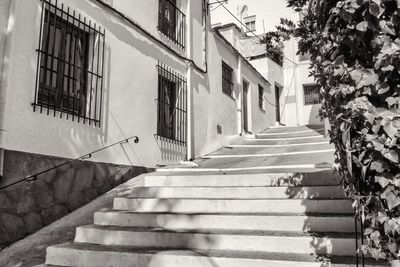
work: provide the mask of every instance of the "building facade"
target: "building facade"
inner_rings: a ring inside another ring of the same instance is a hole
[[[276,30],[276,26],[280,24],[280,18],[286,18],[298,23],[301,15],[287,7],[286,1],[241,0],[230,0],[220,4],[218,3],[211,6],[211,19],[213,27],[222,28],[229,28],[232,23],[236,25],[236,31],[242,32],[232,40],[233,44],[240,47],[244,50],[243,53],[250,61],[264,76],[268,78],[277,97],[274,102],[277,110],[277,124],[285,125],[289,126],[293,125],[322,124],[321,120],[317,117],[321,100],[318,93],[319,88],[315,83],[312,77],[309,77],[309,56],[296,55],[297,49],[297,41],[293,38],[284,44],[283,79],[278,76],[274,70],[268,63],[269,59],[261,55],[265,53],[265,46],[260,45],[260,40],[255,36],[261,36],[267,32]],[[224,33],[228,30],[223,29]]]
[[[12,241],[32,232],[77,208],[129,178],[158,166],[195,158],[215,150],[243,133],[256,133],[275,124],[274,92],[268,80],[249,63],[247,59],[220,34],[210,30],[210,20],[207,0],[151,0],[147,1],[103,0],[5,0],[0,2],[0,139],[2,175],[0,182],[0,202],[5,204],[0,207],[0,245]],[[78,158],[72,164],[66,161]],[[134,142],[136,135],[140,142]]]

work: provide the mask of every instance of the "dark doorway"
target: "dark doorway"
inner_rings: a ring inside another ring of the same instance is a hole
[[[248,119],[249,114],[248,107],[248,99],[249,83],[243,81],[243,129],[245,133],[248,133],[249,131],[249,124]]]
[[[281,87],[275,84],[275,101],[276,105],[275,103],[276,109],[276,122],[281,123],[280,108],[280,101]]]

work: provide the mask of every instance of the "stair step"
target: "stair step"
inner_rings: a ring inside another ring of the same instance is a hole
[[[251,231],[215,230],[209,229],[190,231],[180,229],[168,230],[160,228],[151,228],[119,227],[91,225],[77,228],[76,233],[75,242],[97,244],[111,246],[157,247],[162,248],[191,249],[229,250],[246,251],[255,251],[282,252],[283,247],[287,253],[332,255],[347,256],[354,255],[355,247],[354,236],[348,233],[344,234],[332,233],[328,235],[309,235],[299,232]]]
[[[319,129],[309,129],[290,131],[283,132],[275,131],[270,131],[257,134],[255,135],[258,136],[273,136],[286,137],[284,136],[291,137],[301,136],[320,135],[324,135],[325,129],[321,128],[317,128]]]
[[[313,255],[282,253],[250,252],[207,250],[185,250],[144,248],[103,246],[91,244],[72,244],[68,243],[47,248],[47,262],[53,264],[57,264],[61,266],[100,267],[116,266],[121,267],[213,267],[243,267],[247,266],[258,267],[348,267],[354,267],[356,262],[354,257],[325,257],[317,255]],[[377,262],[368,258],[366,266],[382,267],[390,265],[384,262]]]
[[[242,199],[269,198],[284,198],[315,199],[325,199],[344,198],[345,196],[343,189],[339,186],[323,186],[301,187],[289,187],[287,186],[279,187],[224,187],[219,187],[137,187],[132,189],[126,196],[134,197],[153,198],[208,198],[233,199],[231,198]]]
[[[246,213],[250,211],[256,213],[280,212],[305,213],[340,213],[353,214],[353,209],[351,205],[351,201],[347,199],[324,200],[298,199],[173,199],[151,198],[139,198],[117,197],[114,200],[114,210],[124,210],[142,212],[167,212],[190,213],[222,213],[226,212],[241,213]]]
[[[176,187],[217,186],[240,186],[244,187],[265,186],[274,186],[279,185],[283,186],[288,185],[306,186],[325,185],[340,185],[340,178],[330,170],[329,171],[325,171],[305,173],[272,173],[232,174],[215,173],[213,174],[204,174],[200,173],[196,174],[191,173],[148,175],[144,177],[144,186],[150,187],[161,186]]]
[[[260,154],[265,153],[274,154],[291,152],[304,151],[326,150],[335,148],[331,144],[323,142],[315,142],[317,143],[312,143],[300,146],[279,146],[255,145],[234,145],[226,146],[208,155],[226,155],[233,154],[238,155],[243,154],[256,153]]]
[[[175,228],[184,229],[203,229],[212,227],[213,229],[260,230],[274,231],[315,232],[354,232],[354,217],[351,215],[337,215],[325,216],[324,214],[314,215],[278,215],[274,214],[258,215],[251,215],[233,214],[229,215],[213,214],[196,214],[150,213],[141,213],[121,211],[111,211],[100,211],[94,214],[94,224],[126,227],[161,227],[165,229],[171,229]]]
[[[271,135],[267,135],[259,134],[255,135],[255,139],[259,139],[271,141],[291,141],[296,140],[302,142],[300,141],[307,140],[323,140],[326,138],[322,135],[313,133],[312,134],[305,136],[293,136]]]
[[[317,137],[319,138],[313,138],[299,139],[291,139],[281,140],[262,138],[252,138],[254,139],[248,138],[244,139],[241,143],[242,144],[249,144],[270,145],[302,145],[308,143],[324,142],[329,143],[329,139],[325,138],[321,138]]]
[[[306,131],[308,132],[302,131],[294,131],[296,132],[280,133],[264,133],[256,134],[255,137],[258,138],[280,139],[285,138],[296,138],[300,139],[304,137],[324,137],[323,133],[325,132],[323,131]]]

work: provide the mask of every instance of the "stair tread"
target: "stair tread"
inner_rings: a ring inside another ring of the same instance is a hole
[[[168,233],[185,234],[196,234],[229,235],[240,235],[263,236],[290,237],[325,237],[334,238],[355,239],[355,233],[329,232],[303,232],[281,231],[254,230],[224,229],[205,229],[207,228],[199,229],[173,229],[169,228],[167,229],[159,227],[143,227],[121,226],[99,225],[92,224],[79,227],[77,228],[88,229],[93,229],[115,231],[138,232]]]
[[[244,201],[252,201],[257,200],[264,201],[262,200],[269,201],[267,200],[276,201],[328,201],[326,200],[333,201],[341,201],[346,200],[350,201],[350,199],[346,198],[312,198],[308,199],[296,198],[200,198],[178,197],[155,197],[157,196],[151,197],[131,196],[127,195],[129,196],[118,196],[115,198],[137,199],[151,199],[166,200],[170,199],[179,200],[199,200],[197,201],[206,200],[216,200],[225,201],[229,200]]]
[[[246,251],[212,250],[187,249],[151,248],[121,246],[111,246],[82,243],[65,243],[51,247],[57,248],[76,249],[74,250],[90,251],[122,253],[155,254],[171,255],[192,256],[197,257],[195,256],[226,258],[251,259],[283,261],[308,262],[327,262],[339,264],[350,264],[355,263],[355,257],[341,256],[312,255],[306,254],[284,253],[279,253]],[[373,266],[388,266],[386,262],[382,261],[378,262],[372,259],[366,258],[366,263]]]
[[[225,186],[203,186],[205,185],[197,186],[190,186],[191,188],[196,189],[203,189],[207,188],[220,189],[233,189],[231,188],[240,189],[256,189],[267,188],[272,189],[281,187],[284,188],[317,188],[321,187],[326,188],[341,188],[340,184],[334,185],[322,185],[324,184],[318,185],[291,185],[281,184],[283,185],[279,185],[251,186],[229,186],[223,185]],[[168,189],[173,189],[180,188],[180,186],[171,186],[165,185],[167,186],[140,186],[132,188],[132,190],[141,189],[141,190],[146,189],[153,189],[158,190],[163,188]],[[183,190],[184,189],[185,189],[189,186],[181,186]]]
[[[242,216],[240,217],[246,216],[269,217],[273,216],[280,217],[292,217],[296,216],[303,217],[347,217],[354,218],[354,214],[338,213],[292,213],[250,213],[252,212],[246,213],[236,213],[232,212],[216,213],[200,213],[178,212],[140,212],[123,210],[105,209],[96,213],[110,213],[133,214],[142,216],[143,214],[152,215],[175,215],[180,216],[178,215],[189,216]]]

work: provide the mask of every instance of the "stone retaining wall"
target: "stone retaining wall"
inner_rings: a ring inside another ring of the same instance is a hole
[[[86,161],[77,161],[39,176],[36,181],[24,182],[0,191],[0,249],[5,246],[32,233],[75,210],[120,184],[137,175],[150,171],[145,167],[124,166]],[[34,154],[6,150],[4,154],[4,176],[0,181],[0,187],[4,186],[36,172],[64,163],[67,159],[58,158]]]

